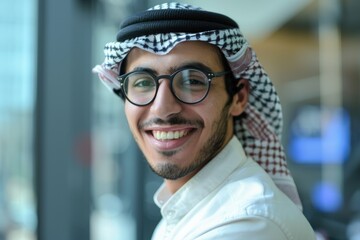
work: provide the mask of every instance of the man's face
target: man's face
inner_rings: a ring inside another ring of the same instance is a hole
[[[202,102],[191,105],[179,102],[172,94],[170,88],[170,81],[166,79],[159,79],[160,85],[155,100],[147,106],[136,106],[125,100],[125,112],[129,125],[134,137],[153,171],[164,178],[169,179],[190,178],[197,172],[220,151],[233,135],[232,120],[233,114],[232,110],[234,103],[227,104],[228,96],[225,87],[224,77],[215,77],[212,81],[208,96]],[[135,48],[128,54],[125,71],[127,72],[142,68],[150,69],[157,75],[171,74],[178,69],[186,65],[201,64],[216,72],[224,71],[219,55],[214,46],[201,42],[186,42],[178,45],[168,54],[160,56]]]

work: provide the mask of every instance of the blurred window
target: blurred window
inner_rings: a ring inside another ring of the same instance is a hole
[[[1,34],[0,43],[0,154],[0,240],[28,240],[35,239],[36,225],[37,220],[36,216],[34,186],[33,131],[35,90],[36,52],[37,21],[36,17],[37,5],[37,0],[1,0],[0,5],[0,30]]]

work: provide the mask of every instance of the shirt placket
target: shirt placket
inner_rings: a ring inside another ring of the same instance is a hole
[[[164,212],[164,217],[166,225],[164,233],[164,240],[168,240],[173,239],[174,233],[176,226],[179,221],[176,210],[170,209]]]

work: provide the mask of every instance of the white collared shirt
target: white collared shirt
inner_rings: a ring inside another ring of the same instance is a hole
[[[155,229],[152,240],[212,240],[217,239],[226,240],[249,239],[266,239],[283,240],[287,239],[306,240],[315,239],[315,235],[310,225],[298,207],[279,190],[265,171],[251,159],[247,158],[241,144],[234,136],[224,149],[200,171],[175,193],[171,195],[163,184],[154,195],[154,201],[161,209],[162,219]]]

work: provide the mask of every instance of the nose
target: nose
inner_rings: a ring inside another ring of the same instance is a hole
[[[151,104],[150,108],[150,112],[157,117],[163,119],[165,119],[180,112],[182,108],[181,104],[172,93],[170,87],[170,82],[168,79],[164,79],[159,81],[159,86],[157,94],[154,100]]]

